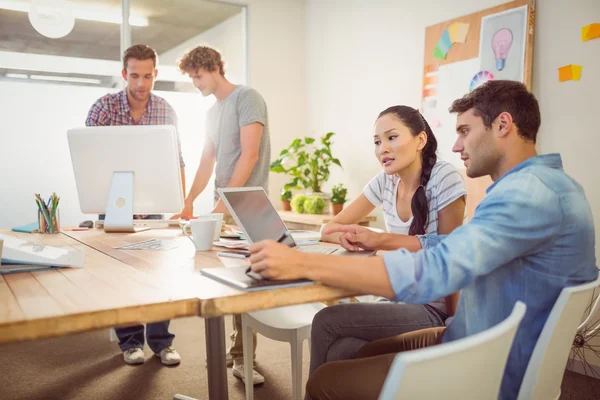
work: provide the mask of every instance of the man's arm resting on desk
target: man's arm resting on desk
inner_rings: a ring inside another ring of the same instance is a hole
[[[242,151],[237,161],[230,180],[226,187],[244,187],[255,165],[258,160],[263,127],[261,123],[255,122],[240,128],[240,143]],[[220,198],[212,212],[215,213],[228,213],[227,209]]]

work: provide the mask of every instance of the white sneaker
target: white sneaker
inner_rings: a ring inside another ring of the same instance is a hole
[[[238,364],[234,363],[232,370],[232,375],[238,378],[239,378],[245,383],[244,369],[244,365],[242,364]],[[253,385],[259,385],[263,384],[265,380],[264,376],[263,376],[254,369],[253,370]]]
[[[136,348],[131,348],[123,352],[123,357],[125,362],[130,365],[141,364],[145,362],[145,358],[144,353],[142,348]]]
[[[155,353],[155,356],[160,357],[162,365],[175,365],[180,363],[181,361],[181,357],[177,351],[171,346],[168,346],[159,353]]]

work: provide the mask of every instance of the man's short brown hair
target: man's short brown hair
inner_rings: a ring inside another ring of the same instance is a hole
[[[127,64],[129,59],[144,60],[151,59],[156,67],[158,57],[156,51],[150,47],[146,45],[141,44],[137,44],[130,47],[124,52],[123,59],[123,68],[127,70]]]
[[[184,56],[178,60],[178,67],[182,73],[196,72],[201,68],[209,72],[212,72],[218,70],[221,75],[224,76],[224,64],[219,52],[209,47],[199,46],[184,54]]]
[[[538,101],[522,82],[507,80],[489,81],[475,89],[470,93],[459,99],[455,100],[449,110],[452,113],[463,113],[473,108],[474,114],[481,117],[485,126],[489,129],[496,118],[503,112],[509,112],[516,126],[518,134],[524,139],[535,143],[538,131],[541,124],[541,116]]]

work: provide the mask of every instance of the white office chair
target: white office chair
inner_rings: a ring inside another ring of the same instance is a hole
[[[460,399],[497,400],[506,363],[516,331],[525,313],[526,307],[524,303],[517,302],[508,318],[490,329],[462,339],[423,349],[398,354],[395,358],[380,393],[379,400],[417,399],[424,400],[444,398],[451,399]],[[435,383],[430,381],[435,376]]]
[[[547,400],[558,399],[561,393],[560,389],[567,361],[577,330],[583,327],[587,321],[580,325],[581,320],[586,308],[591,302],[593,290],[600,285],[600,278],[595,281],[563,289],[551,311],[534,349],[520,388],[518,400]],[[594,314],[595,306],[590,314]]]
[[[273,340],[281,341],[290,343],[292,368],[292,400],[301,400],[304,385],[302,379],[302,350],[304,340],[308,340],[310,349],[310,338],[312,322],[315,314],[326,306],[321,303],[311,303],[284,307],[268,310],[264,310],[242,314],[242,332],[243,344],[246,400],[253,400],[253,336],[252,332],[254,331]]]

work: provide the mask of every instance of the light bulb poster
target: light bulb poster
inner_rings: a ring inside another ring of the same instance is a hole
[[[480,62],[480,71],[490,73],[496,79],[505,79],[519,81],[524,81],[524,65],[527,25],[527,7],[523,6],[486,16],[481,19],[481,26],[479,54]]]

